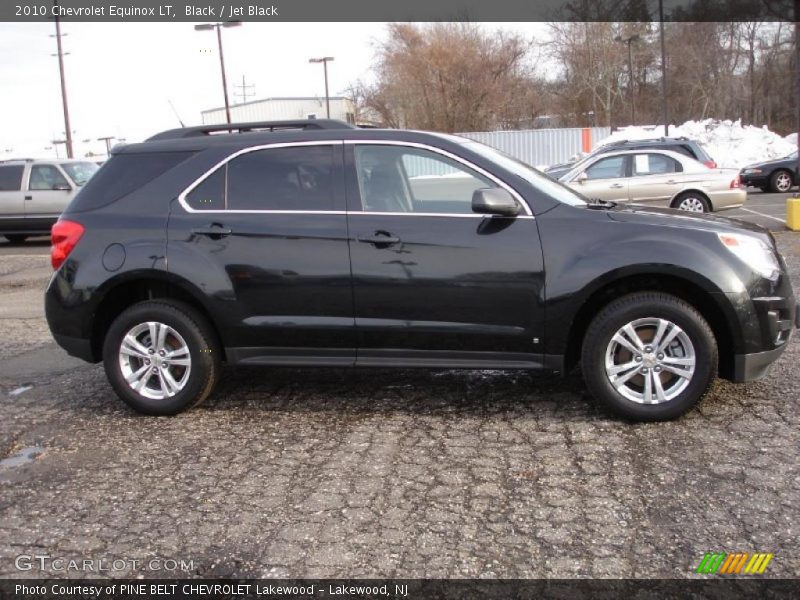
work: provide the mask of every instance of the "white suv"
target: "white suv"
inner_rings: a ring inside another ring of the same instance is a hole
[[[51,228],[72,198],[98,169],[97,164],[88,160],[46,159],[18,159],[0,161],[0,233],[13,243],[22,243],[28,236],[49,234]]]

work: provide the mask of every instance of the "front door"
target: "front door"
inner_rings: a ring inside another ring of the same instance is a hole
[[[348,213],[359,365],[464,366],[468,367],[539,366],[541,362],[543,315],[543,261],[535,218],[523,211],[517,218],[474,214],[470,208],[474,189],[499,186],[497,179],[433,148],[402,144],[346,144]]]
[[[25,195],[25,211],[27,219],[48,219],[52,221],[58,218],[66,207],[73,194],[73,185],[68,180],[66,176],[55,164],[34,164],[30,170],[27,193]]]
[[[342,142],[273,145],[239,153],[184,193],[170,214],[168,254],[169,270],[176,276],[196,283],[211,304],[209,311],[220,319],[219,328],[229,361],[263,364],[353,364],[355,357],[355,342],[342,165]]]
[[[629,198],[628,158],[625,154],[598,159],[584,170],[585,178],[577,179],[569,185],[589,199],[618,202],[627,202]]]

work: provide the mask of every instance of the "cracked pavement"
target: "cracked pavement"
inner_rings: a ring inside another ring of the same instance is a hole
[[[209,403],[173,418],[142,417],[127,409],[107,385],[101,366],[70,359],[50,341],[40,306],[50,267],[45,256],[13,256],[0,262],[0,459],[0,477],[0,577],[97,576],[97,571],[16,570],[15,556],[40,555],[80,560],[126,561],[127,567],[99,574],[118,576],[356,577],[436,578],[441,577],[561,578],[578,577],[690,578],[706,551],[774,552],[767,577],[797,577],[800,570],[797,539],[800,516],[798,336],[765,380],[744,385],[718,381],[704,402],[682,419],[670,423],[632,424],[609,418],[590,402],[578,372],[564,378],[515,372],[227,368]],[[777,233],[797,288],[800,283],[800,235]],[[152,558],[190,561],[188,573],[148,568]]]

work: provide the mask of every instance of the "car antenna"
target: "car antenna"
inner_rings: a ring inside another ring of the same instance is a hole
[[[186,127],[185,123],[182,121],[171,99],[168,99],[168,102],[175,116],[179,122],[181,127]]]

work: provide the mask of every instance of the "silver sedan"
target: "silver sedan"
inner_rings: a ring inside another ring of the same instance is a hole
[[[737,169],[712,169],[691,158],[676,152],[652,149],[648,150],[621,151],[588,158],[580,162],[559,180],[591,199],[619,202],[651,203],[693,212],[710,212],[742,206],[747,198],[746,188],[741,184]]]

